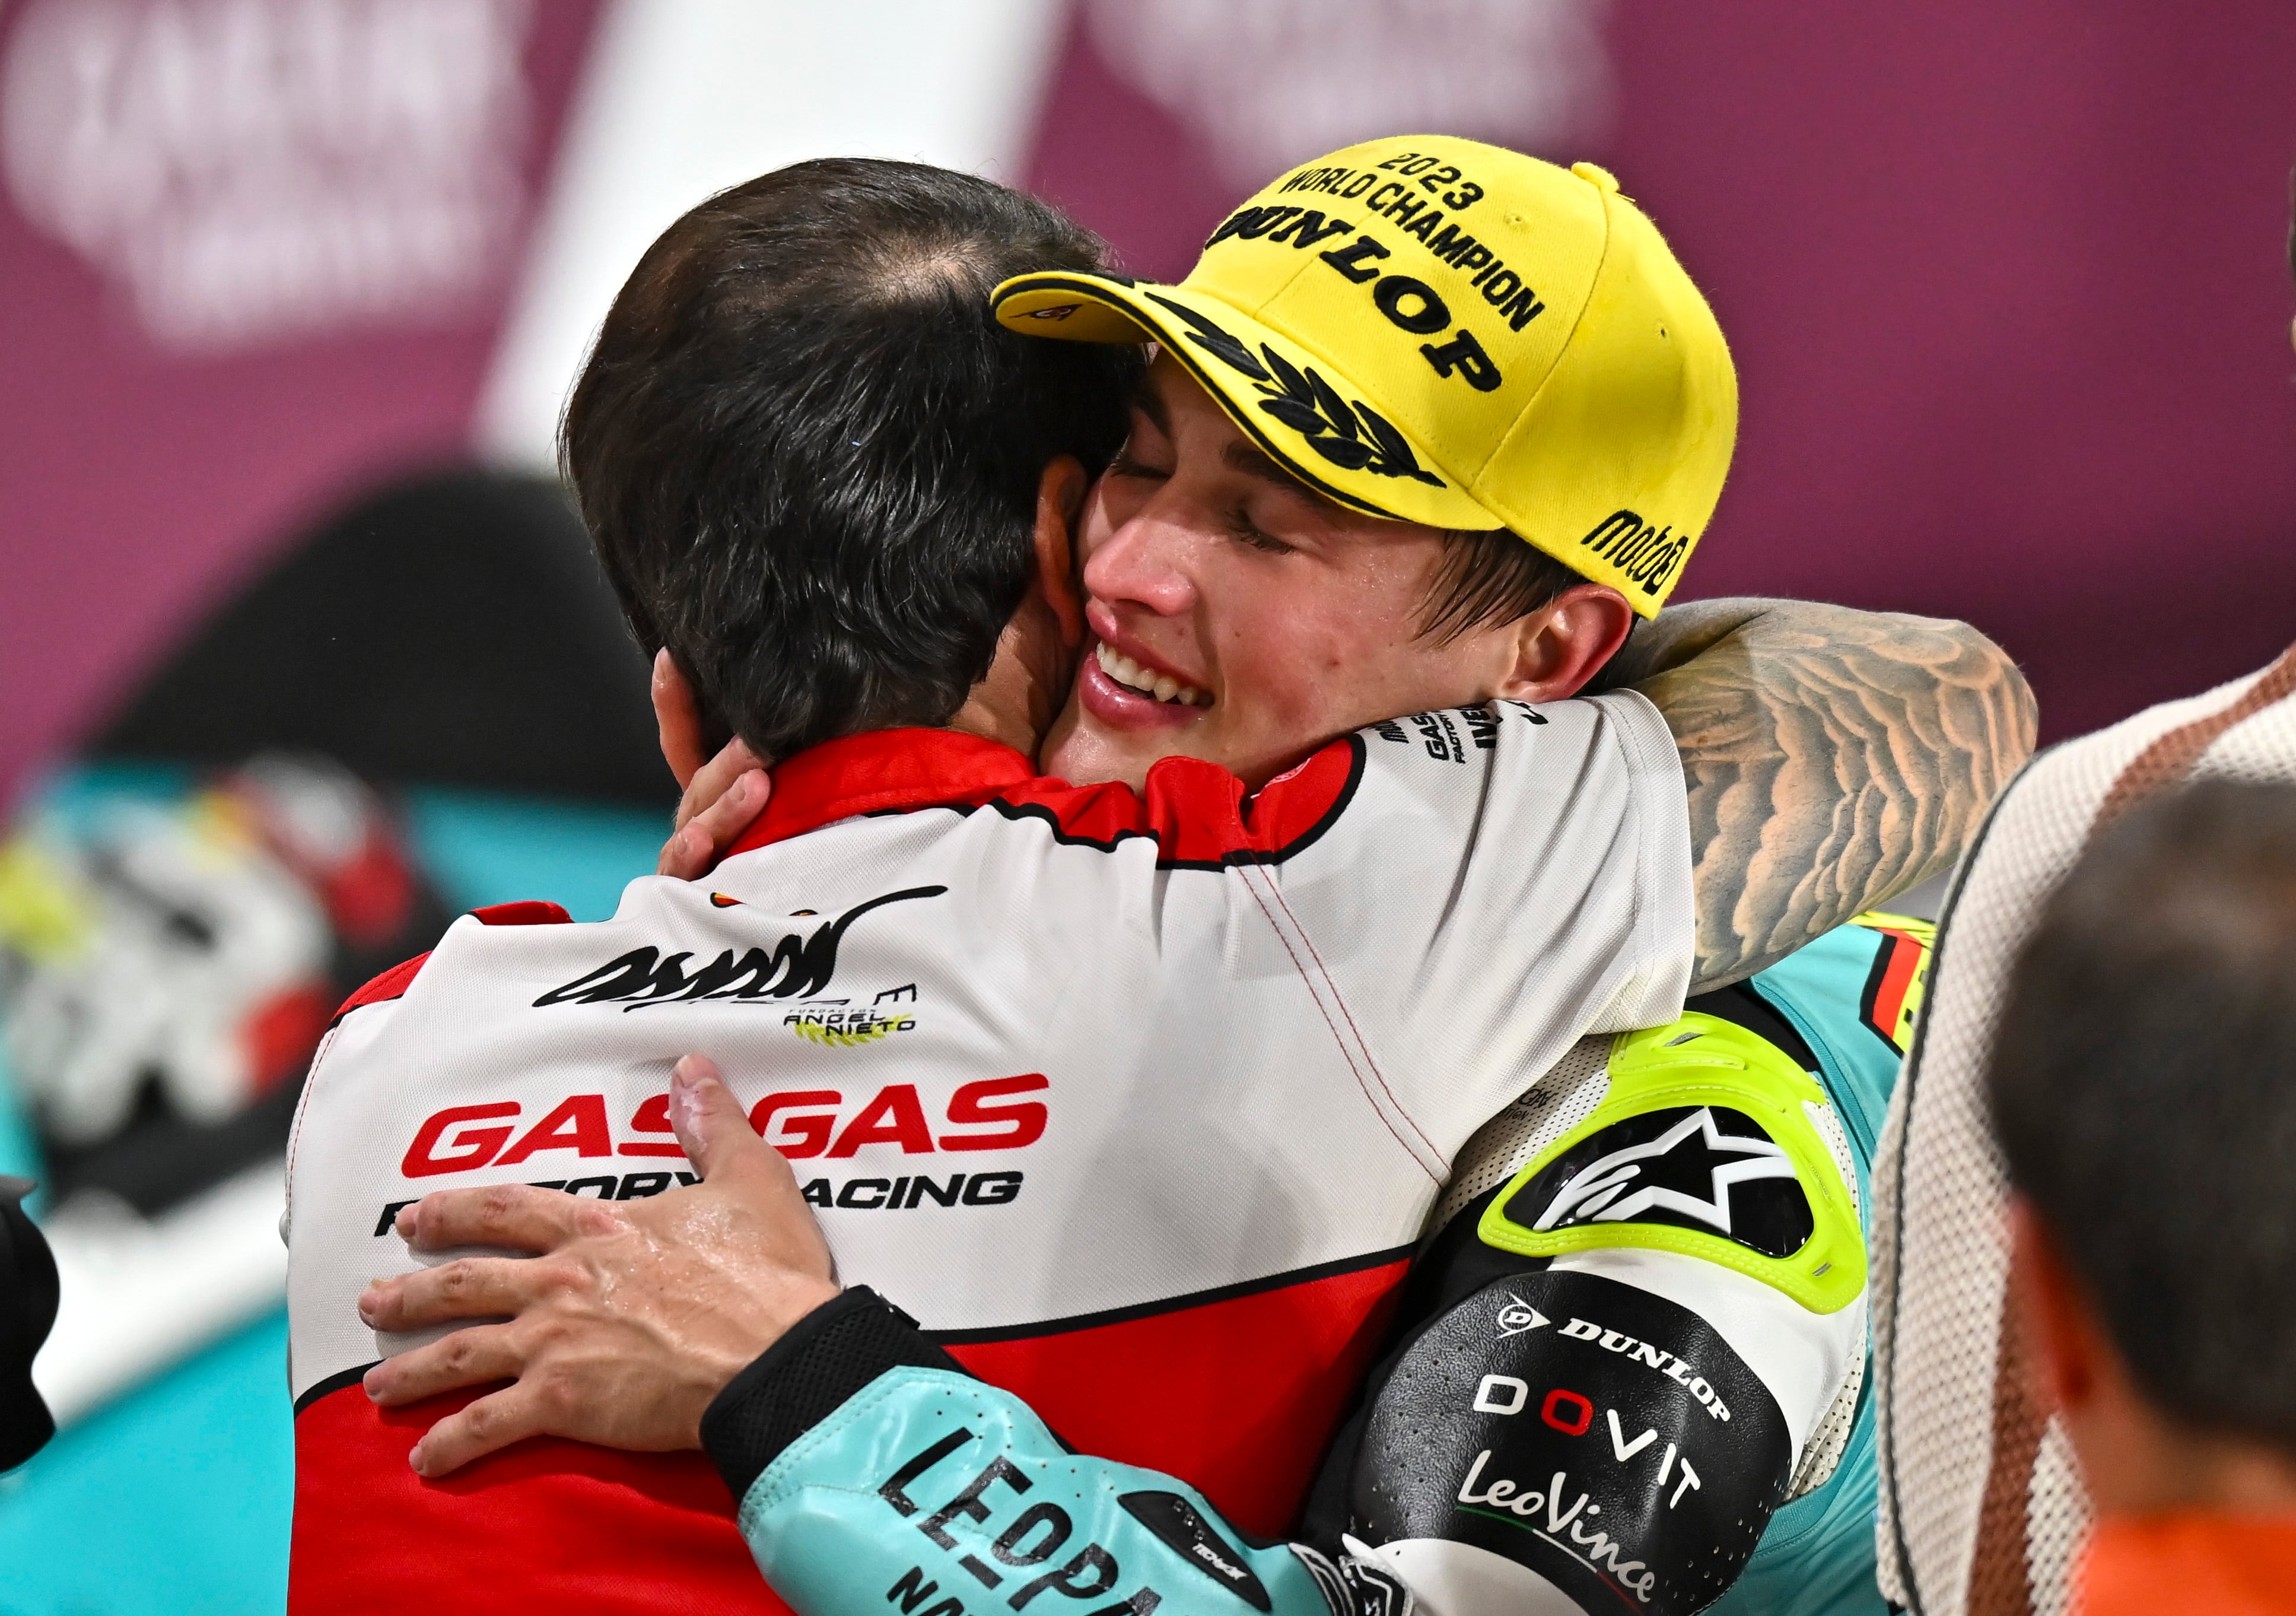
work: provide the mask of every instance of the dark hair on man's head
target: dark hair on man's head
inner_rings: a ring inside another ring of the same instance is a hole
[[[2195,1426],[2256,1435],[2296,1454],[2296,787],[2213,780],[2142,805],[2098,837],[2049,900],[2011,976],[1988,1080],[1993,1116],[2010,1177],[2057,1240],[2144,1391],[2163,1410]]]
[[[562,456],[605,570],[645,651],[668,645],[715,725],[775,759],[837,736],[885,726],[945,724],[982,676],[1033,575],[1036,503],[1044,468],[1068,454],[1096,473],[1124,440],[1137,349],[1024,338],[996,324],[988,295],[1000,280],[1030,269],[1102,267],[1103,243],[1046,204],[977,177],[915,163],[848,159],[799,162],[721,193],[684,215],[651,247],[616,299],[569,405]]]
[[[1444,546],[1421,609],[1422,635],[1444,644],[1476,629],[1504,626],[1542,608],[1570,588],[1589,580],[1506,529],[1488,530],[1444,529]]]

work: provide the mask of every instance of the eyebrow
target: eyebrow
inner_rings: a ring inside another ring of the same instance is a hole
[[[1224,447],[1222,460],[1230,470],[1302,497],[1319,506],[1332,504],[1325,497],[1289,472],[1263,449],[1241,436]],[[1168,439],[1171,434],[1169,411],[1150,377],[1144,376],[1134,390],[1131,405]]]
[[[1274,485],[1316,503],[1323,503],[1316,492],[1283,467],[1263,449],[1250,441],[1240,439],[1227,444],[1223,450],[1222,459],[1229,470]]]

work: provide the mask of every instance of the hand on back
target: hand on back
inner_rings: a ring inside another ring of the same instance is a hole
[[[674,1072],[669,1116],[702,1183],[636,1202],[604,1202],[520,1185],[439,1192],[400,1211],[397,1230],[417,1253],[488,1246],[529,1256],[466,1257],[371,1285],[358,1301],[361,1320],[378,1332],[406,1332],[461,1322],[451,1335],[378,1363],[365,1377],[368,1396],[387,1407],[508,1380],[430,1427],[408,1456],[416,1472],[432,1479],[528,1436],[552,1435],[639,1452],[698,1448],[701,1416],[718,1391],[798,1320],[840,1292],[827,1246],[785,1160],[757,1136],[710,1061],[688,1055]]]
[[[689,780],[673,823],[673,835],[665,842],[658,864],[658,874],[686,880],[697,879],[709,872],[767,806],[771,795],[771,779],[765,764],[737,737],[696,771]]]

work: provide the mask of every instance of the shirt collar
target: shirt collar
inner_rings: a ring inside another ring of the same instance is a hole
[[[875,731],[826,742],[798,754],[772,768],[772,792],[766,809],[728,850],[729,857],[777,842],[845,818],[877,811],[911,809],[976,798],[1028,782],[1037,776],[1029,759],[1006,745],[958,731],[912,727]]]
[[[2296,1611],[2296,1515],[2263,1515],[2181,1512],[2143,1517],[2108,1516],[2099,1522],[2086,1551],[2081,1579],[2081,1607],[2097,1616],[2149,1616],[2166,1610],[2203,1610],[2226,1616]]]

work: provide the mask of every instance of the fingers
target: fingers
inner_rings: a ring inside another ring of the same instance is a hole
[[[673,829],[684,829],[701,809],[722,796],[748,768],[755,766],[745,747],[739,740],[730,742],[688,776],[682,786],[681,800],[673,816]]]
[[[545,1390],[523,1382],[475,1400],[431,1426],[409,1454],[409,1463],[419,1476],[436,1480],[474,1460],[530,1436],[550,1434],[556,1404]]]
[[[395,1227],[413,1251],[432,1251],[474,1245],[537,1252],[549,1251],[584,1233],[603,1232],[616,1220],[598,1202],[519,1184],[478,1188],[436,1192],[398,1212]]]
[[[692,880],[707,872],[709,849],[707,831],[700,827],[687,825],[676,831],[665,843],[658,859],[657,874],[680,880]]]
[[[372,1282],[357,1300],[358,1317],[370,1329],[399,1333],[457,1320],[511,1317],[579,1282],[579,1271],[561,1261],[546,1259],[462,1259],[438,1267]]]
[[[507,1325],[475,1325],[457,1330],[437,1342],[387,1358],[371,1367],[363,1377],[363,1386],[371,1399],[382,1407],[397,1407],[463,1388],[517,1378],[526,1366],[526,1358],[512,1330]]]
[[[706,873],[764,809],[771,792],[770,776],[753,762],[712,799],[699,799],[702,805],[691,815],[681,806],[681,824],[665,845],[658,866],[658,874],[690,881]],[[731,743],[720,759],[738,750],[746,759],[747,748],[738,742]],[[697,792],[688,791],[687,803],[697,801]],[[696,775],[696,786],[701,785],[703,775]],[[704,775],[718,766],[715,760]]]
[[[719,855],[745,831],[765,808],[771,795],[770,776],[763,767],[753,764],[734,779],[725,792],[692,818],[686,828],[690,832],[699,827],[707,834],[712,852]],[[748,751],[740,742],[734,742],[731,748]]]
[[[705,1181],[722,1184],[734,1177],[760,1173],[771,1177],[777,1164],[782,1177],[790,1176],[785,1161],[759,1138],[713,1062],[702,1054],[687,1054],[673,1068],[668,1109],[671,1124],[690,1161]]]
[[[674,1129],[707,1187],[732,1191],[740,1202],[764,1220],[777,1245],[781,1259],[798,1273],[826,1280],[834,1276],[834,1263],[812,1208],[806,1202],[787,1160],[757,1135],[713,1062],[705,1056],[689,1054],[673,1069],[668,1111]]]
[[[674,827],[682,827],[700,815],[701,811],[726,795],[744,774],[767,767],[767,762],[752,751],[738,736],[721,748],[716,755],[693,774],[683,789],[681,802],[673,820]]]

